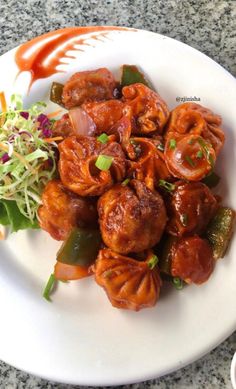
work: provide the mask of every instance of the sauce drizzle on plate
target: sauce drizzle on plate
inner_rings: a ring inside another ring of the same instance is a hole
[[[61,29],[47,33],[21,45],[16,52],[15,56],[15,60],[19,70],[18,76],[21,72],[28,71],[31,73],[31,81],[29,86],[29,90],[34,82],[39,79],[47,78],[54,74],[62,71],[57,69],[58,65],[64,62],[60,60],[64,57],[69,58],[76,58],[72,55],[67,54],[69,50],[84,51],[80,48],[75,47],[75,45],[92,45],[86,42],[89,38],[91,39],[100,40],[100,37],[105,37],[111,31],[136,31],[124,28],[126,27],[106,26],[92,26],[88,27],[72,27]],[[85,35],[95,33],[94,35],[90,35],[89,37],[81,38],[81,36]]]

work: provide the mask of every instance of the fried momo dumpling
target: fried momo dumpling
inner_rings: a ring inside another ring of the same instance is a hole
[[[127,153],[130,159],[128,166],[129,166],[128,174],[137,179],[144,182],[148,188],[152,190],[157,186],[158,188],[159,180],[162,179],[169,181],[171,177],[170,173],[166,165],[164,156],[163,152],[158,149],[161,143],[158,139],[152,139],[141,137],[134,137],[130,139],[130,144],[129,149]]]
[[[100,228],[103,240],[106,245],[113,250],[119,253],[126,254],[133,252],[137,253],[150,248],[159,242],[165,227],[167,219],[165,206],[160,193],[150,191],[143,182],[136,180],[132,180],[130,184],[125,186],[121,184],[114,186],[100,197],[98,201],[98,208]]]
[[[126,165],[125,156],[119,143],[111,141],[109,141],[105,144],[103,144],[93,137],[88,137],[84,136],[78,137],[74,136],[70,136],[60,143],[59,146],[60,157],[59,162],[59,169],[60,177],[64,185],[73,192],[81,196],[99,196],[112,186],[115,183],[120,181],[124,178],[126,170]],[[99,155],[109,156],[113,158],[111,166],[107,171],[98,169],[95,164]]]
[[[157,267],[152,268],[152,256],[150,252],[145,261],[138,261],[129,257],[123,256],[109,249],[104,249],[100,251],[94,267],[95,271],[95,279],[98,284],[103,287],[111,303],[114,307],[133,310],[137,311],[143,308],[151,307],[155,305],[159,297],[161,284],[161,281]]]
[[[199,104],[193,103],[185,103],[178,106],[171,112],[169,121],[167,126],[165,135],[166,139],[169,139],[175,135],[183,135],[192,134],[200,136],[208,143],[212,146],[217,156],[224,144],[225,136],[221,126],[222,121],[220,116],[214,113],[209,109],[204,107]]]
[[[132,131],[134,134],[145,135],[155,132],[162,134],[164,127],[167,122],[169,115],[169,111],[167,106],[163,99],[157,93],[146,86],[140,83],[136,83],[131,85],[123,87],[122,90],[123,97],[122,100],[125,104],[131,108],[133,117],[133,126]]]
[[[104,68],[100,68],[100,69],[78,72],[72,75],[72,76],[66,83],[63,89],[62,98],[63,103],[65,108],[69,109],[73,107],[78,106],[86,102],[95,101],[101,101],[110,99],[114,98],[113,93],[116,86],[116,82],[112,73],[108,69]]]
[[[86,198],[86,199],[76,195],[64,187],[61,181],[56,179],[48,182],[42,194],[42,204],[38,211],[39,221],[40,227],[48,232],[55,240],[65,240],[74,227],[84,227],[92,225],[97,222],[97,215],[96,204],[93,200]]]
[[[217,210],[218,206],[216,199],[208,187],[204,184],[200,182],[188,183],[179,181],[178,183],[175,183],[175,189],[172,193],[167,204],[169,220],[167,224],[167,232],[172,235],[180,237],[185,235],[202,234],[210,220],[211,220]]]
[[[198,104],[192,103],[185,103],[178,106],[172,111],[167,125],[165,131],[165,137],[166,141],[165,148],[165,155],[167,167],[171,173],[175,177],[192,181],[198,181],[204,178],[213,168],[219,153],[224,144],[225,136],[221,126],[221,117],[208,109]]]
[[[213,271],[214,267],[213,251],[208,241],[203,239],[196,235],[196,236],[185,238],[183,238],[176,242],[171,252],[171,272],[172,276],[177,277],[183,280],[187,283],[201,284],[207,281]]]

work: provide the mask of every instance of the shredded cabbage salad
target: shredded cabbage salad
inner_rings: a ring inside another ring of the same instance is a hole
[[[11,101],[10,105],[5,112],[0,113],[0,202],[6,203],[6,200],[14,201],[22,215],[26,218],[33,224],[37,217],[37,212],[38,208],[41,203],[41,193],[48,181],[52,179],[56,171],[56,160],[55,151],[56,143],[47,139],[52,136],[52,121],[43,113],[47,104],[43,102],[38,102],[34,104],[27,110],[23,110],[23,102],[20,95],[15,94],[11,96]]]

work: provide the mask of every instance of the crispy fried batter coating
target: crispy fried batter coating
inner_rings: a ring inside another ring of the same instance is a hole
[[[103,240],[106,245],[113,250],[120,253],[125,254],[132,252],[140,252],[150,248],[159,242],[165,227],[167,218],[165,206],[162,198],[159,193],[150,191],[143,182],[136,180],[132,180],[130,185],[124,186],[122,184],[114,186],[100,197],[98,203],[98,208],[100,228]]]
[[[86,102],[107,100],[113,98],[113,92],[116,86],[116,82],[112,73],[108,69],[104,68],[93,70],[74,73],[71,78],[67,81],[63,89],[62,98],[63,103],[67,109],[80,105]]]
[[[48,182],[42,194],[42,206],[39,208],[38,212],[40,227],[48,232],[55,240],[65,240],[74,226],[83,227],[96,224],[97,220],[97,216],[96,203],[91,199],[79,197],[64,187],[60,180],[55,179]]]

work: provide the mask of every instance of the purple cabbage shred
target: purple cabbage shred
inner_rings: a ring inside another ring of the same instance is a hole
[[[46,115],[42,114],[41,114],[37,117],[37,121],[40,123],[40,127],[50,126],[48,125],[50,125],[50,121]]]
[[[43,114],[41,114],[37,117],[37,121],[39,122],[39,130],[41,130],[42,134],[43,137],[48,138],[52,136],[52,130],[50,129],[51,125],[51,123],[47,116]]]
[[[10,158],[8,154],[9,153],[4,153],[1,158],[1,162],[4,163],[5,163],[10,160]]]
[[[20,114],[24,119],[28,120],[29,116],[29,113],[27,112],[24,111],[20,112]]]

